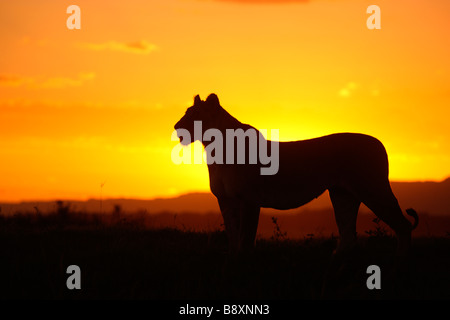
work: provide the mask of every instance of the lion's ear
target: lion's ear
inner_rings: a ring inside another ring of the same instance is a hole
[[[194,105],[200,105],[202,101],[201,100],[199,95],[196,95],[194,99]]]
[[[216,106],[220,106],[219,100],[216,94],[213,93],[211,94],[207,97],[206,101],[209,105]]]

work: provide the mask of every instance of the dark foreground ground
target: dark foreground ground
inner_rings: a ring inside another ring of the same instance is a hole
[[[350,263],[326,282],[325,296],[322,290],[331,255],[336,246],[336,238],[316,238],[312,235],[302,240],[289,241],[281,237],[258,241],[255,251],[240,257],[231,257],[226,253],[227,247],[225,235],[222,231],[200,233],[171,229],[149,230],[130,225],[101,226],[68,226],[63,224],[41,225],[20,224],[5,220],[0,227],[0,299],[177,299],[181,300],[206,299],[248,299],[252,300],[285,299],[450,299],[450,237],[430,238],[415,238],[411,261],[407,267],[395,268],[395,239],[384,234],[373,233],[359,239],[359,247]],[[369,290],[365,284],[370,275],[365,272],[369,265],[378,265],[381,270],[381,290]],[[69,275],[66,268],[71,265],[78,265],[81,270],[81,290],[69,290],[66,285]]]

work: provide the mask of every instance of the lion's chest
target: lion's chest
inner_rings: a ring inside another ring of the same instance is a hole
[[[254,197],[256,189],[255,187],[258,181],[257,168],[252,168],[249,166],[233,166],[219,165],[217,166],[208,166],[209,170],[210,188],[213,194],[218,198],[223,197],[230,198],[237,197],[241,198],[250,197]]]

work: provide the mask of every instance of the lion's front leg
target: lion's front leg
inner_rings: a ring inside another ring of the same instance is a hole
[[[227,198],[229,199],[219,199],[219,204],[224,221],[226,231],[229,243],[229,248],[231,252],[235,252],[244,251],[250,249],[254,246],[256,235],[259,218],[260,208],[256,206],[249,205],[237,199]]]
[[[258,224],[259,220],[260,210],[259,206],[250,205],[245,203],[241,203],[240,210],[240,223],[239,246],[238,250],[243,251],[249,250],[254,247]]]
[[[222,199],[218,199],[221,212],[224,221],[225,229],[227,236],[229,244],[229,252],[237,252],[239,247],[240,222],[240,209],[238,203],[230,199],[226,199],[220,198]]]

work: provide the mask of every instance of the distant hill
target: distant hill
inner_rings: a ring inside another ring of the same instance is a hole
[[[90,199],[86,201],[64,200],[64,205],[69,205],[71,210],[77,211],[94,212],[112,212],[117,205],[121,206],[121,211],[128,212],[146,211],[148,213],[158,213],[166,211],[175,212],[205,213],[217,211],[219,210],[216,198],[211,193],[191,193],[171,198],[159,198],[146,200],[144,199],[105,199],[101,201],[98,199]],[[56,201],[28,201],[30,202],[12,203],[0,203],[0,207],[2,207],[2,213],[7,215],[18,211],[23,212],[35,211],[36,206],[40,212],[47,212],[54,211],[57,207]]]
[[[412,207],[419,211],[426,212],[435,215],[450,215],[450,178],[448,178],[441,182],[395,182],[391,183],[392,188],[397,197],[402,208]]]
[[[191,193],[171,198],[160,198],[147,200],[133,199],[106,199],[102,201],[96,199],[92,199],[85,201],[79,201],[65,200],[63,205],[69,205],[71,210],[89,212],[105,212],[109,213],[114,210],[114,206],[119,205],[123,212],[131,212],[144,211],[151,214],[165,212],[188,213],[195,213],[204,214],[212,212],[218,212],[219,209],[216,198],[210,193]],[[392,182],[391,186],[398,199],[401,206],[404,209],[411,207],[415,209],[419,212],[435,215],[450,215],[450,178],[440,182]],[[54,202],[31,202],[13,203],[0,203],[1,213],[7,215],[17,212],[25,212],[36,211],[35,207],[41,212],[46,212],[55,211],[57,204]],[[325,194],[314,200],[300,209],[306,211],[329,209],[331,205],[327,191]],[[264,212],[271,212],[276,210],[265,209]],[[299,211],[297,209],[288,211]]]

